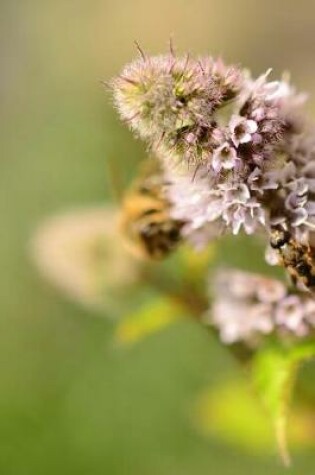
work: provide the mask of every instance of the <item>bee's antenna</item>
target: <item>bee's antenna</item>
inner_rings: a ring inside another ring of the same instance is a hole
[[[146,62],[147,60],[146,54],[145,54],[143,50],[140,46],[138,42],[135,39],[134,43],[143,61]]]

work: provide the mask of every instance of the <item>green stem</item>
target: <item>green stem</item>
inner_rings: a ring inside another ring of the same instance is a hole
[[[142,278],[145,283],[150,285],[159,292],[165,295],[179,305],[199,323],[203,324],[203,316],[209,307],[209,301],[204,295],[199,292],[188,282],[182,282],[179,287],[176,281],[169,276],[164,275],[162,277],[159,272],[152,266],[146,266],[142,272]],[[253,355],[253,351],[244,344],[241,343],[231,345],[227,345],[227,347],[235,359],[243,365],[249,363]],[[219,335],[217,330],[215,327],[207,325],[206,327],[213,336],[219,341]]]

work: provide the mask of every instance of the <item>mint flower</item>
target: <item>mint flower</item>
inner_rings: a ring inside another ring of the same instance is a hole
[[[235,168],[239,159],[237,156],[237,153],[234,147],[229,144],[228,142],[224,142],[221,146],[217,147],[213,152],[211,164],[212,167],[215,172],[219,172],[223,169],[230,170]]]
[[[307,326],[304,322],[305,312],[303,305],[301,303],[301,299],[296,295],[289,295],[278,303],[275,308],[275,320],[278,325],[285,327],[299,336],[304,336],[307,332]],[[313,310],[315,312],[315,306]]]
[[[250,118],[249,120],[243,117],[237,116],[233,116],[229,124],[230,130],[232,135],[231,137],[232,141],[237,148],[238,145],[247,143],[253,140],[253,134],[257,131],[258,127],[256,122]]]
[[[205,322],[214,326],[218,329],[222,342],[226,344],[230,344],[242,341],[251,346],[257,346],[263,338],[272,333],[277,335],[281,338],[300,338],[309,336],[315,330],[315,301],[310,293],[291,293],[281,281],[256,274],[241,271],[234,269],[227,269],[217,272],[210,286],[210,294],[213,299],[211,307],[204,318]]]
[[[165,174],[166,194],[170,202],[172,215],[186,223],[182,230],[182,236],[199,247],[224,233],[239,233],[242,229],[248,235],[265,229],[267,233],[274,224],[282,223],[297,240],[310,239],[315,220],[315,129],[303,115],[301,108],[305,101],[305,95],[298,94],[285,78],[279,81],[269,81],[270,70],[254,80],[248,72],[209,57],[199,59],[188,57],[178,58],[170,54],[162,56],[142,58],[125,67],[121,75],[113,81],[114,100],[121,116],[138,136],[144,139],[160,161]]]

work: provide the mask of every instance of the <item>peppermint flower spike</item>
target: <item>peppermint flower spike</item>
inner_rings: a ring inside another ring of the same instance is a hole
[[[289,96],[291,91],[290,87],[288,83],[283,81],[274,81],[269,83],[268,83],[264,86],[266,94],[266,100],[269,101],[280,99],[282,99]]]
[[[265,227],[266,225],[266,214],[264,210],[260,207],[258,203],[253,203],[253,205],[248,206],[249,210],[245,216],[244,223],[244,228],[247,234],[253,234],[255,231],[257,227],[257,223],[259,223],[263,226]]]
[[[126,80],[122,82],[119,77],[113,82],[115,102],[123,118],[132,117],[135,112],[139,112],[139,117],[131,125],[139,135],[151,141],[156,138],[156,133],[160,136],[162,132],[173,135],[178,128],[184,127],[194,121],[195,114],[202,112],[197,108],[201,106],[200,101],[195,101],[192,108],[186,106],[188,97],[192,94],[196,96],[200,93],[202,95],[204,90],[211,86],[211,80],[204,79],[198,90],[198,77],[196,77],[196,68],[193,62],[188,57],[175,60],[172,55],[151,58],[146,63],[143,58],[126,67],[122,74]],[[211,112],[214,103],[207,101]],[[203,108],[205,101],[201,101]]]
[[[253,86],[253,91],[258,90],[265,84],[267,79],[270,75],[272,71],[272,68],[269,68],[266,72],[260,75],[254,83]]]
[[[225,202],[231,205],[240,204],[246,204],[250,198],[250,192],[248,187],[244,184],[240,184],[237,186],[233,186],[232,188],[224,186],[222,186],[222,190],[226,189],[225,198]]]
[[[221,61],[207,57],[194,59],[188,56],[178,58],[172,48],[169,55],[148,57],[140,52],[141,58],[125,68],[120,77],[113,81],[114,99],[121,116],[138,136],[144,139],[160,161],[166,177],[166,193],[171,205],[171,214],[186,223],[182,230],[184,239],[205,244],[223,232],[236,234],[242,229],[249,235],[264,227],[268,233],[273,223],[283,223],[295,239],[306,242],[314,231],[309,224],[315,222],[315,130],[300,114],[301,98],[284,77],[279,81],[267,81],[270,70],[255,80],[239,68],[227,66]],[[231,102],[231,108],[222,107]]]
[[[218,173],[223,169],[228,170],[232,170],[240,160],[237,156],[237,153],[234,147],[229,144],[228,142],[224,142],[222,145],[214,150],[212,158],[211,165],[214,171]]]
[[[231,133],[231,138],[235,146],[237,147],[241,144],[247,143],[251,141],[253,134],[257,131],[258,127],[257,123],[253,120],[238,116],[232,116],[229,126]]]
[[[296,295],[291,295],[286,297],[286,298],[279,302],[275,310],[275,320],[277,324],[287,326],[291,331],[296,331],[302,322],[304,314],[303,309],[300,303],[300,298]]]
[[[196,163],[203,160],[218,145],[217,140],[218,133],[213,124],[213,118],[214,112],[228,101],[236,97],[240,90],[242,73],[239,69],[232,67],[226,67],[223,62],[214,60],[210,58],[194,59],[187,55],[183,58],[175,57],[174,51],[167,55],[147,58],[140,48],[141,59],[136,61],[125,67],[121,75],[112,82],[115,103],[121,116],[135,132],[139,136],[147,141],[150,146],[158,142],[158,138],[163,136],[163,159],[166,153],[189,163]]]
[[[300,208],[298,209],[293,211],[292,214],[291,222],[291,226],[295,228],[300,226],[307,221],[308,215],[308,213],[306,209],[304,208]]]
[[[272,333],[282,340],[288,337],[297,339],[310,336],[315,331],[315,304],[312,295],[302,292],[292,293],[281,281],[256,274],[241,271],[234,269],[219,270],[210,283],[210,292],[212,296],[213,304],[205,316],[205,321],[218,329],[222,342],[226,344],[236,343],[241,341],[252,347],[257,347],[268,334]]]

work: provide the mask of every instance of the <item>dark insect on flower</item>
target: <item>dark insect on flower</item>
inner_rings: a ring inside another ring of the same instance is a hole
[[[164,178],[160,170],[154,170],[149,176],[146,168],[144,175],[141,175],[132,186],[130,190],[126,195],[123,203],[121,215],[121,228],[126,239],[129,248],[132,252],[140,257],[149,258],[158,260],[166,257],[177,248],[181,240],[181,228],[185,222],[171,218],[170,211],[170,204],[167,199],[164,192],[165,184]],[[155,162],[150,160],[149,166],[155,166]]]
[[[272,248],[276,250],[280,259],[280,263],[286,268],[292,280],[294,285],[301,283],[310,290],[314,292],[315,290],[315,260],[311,250],[310,246],[297,241],[291,234],[290,232],[286,230],[281,226],[274,226],[271,231],[270,244]]]

